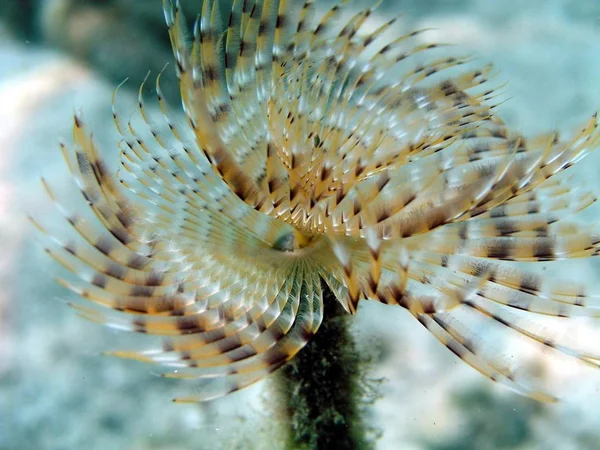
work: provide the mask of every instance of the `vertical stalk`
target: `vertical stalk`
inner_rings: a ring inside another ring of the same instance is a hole
[[[364,423],[363,412],[365,405],[365,378],[362,372],[365,365],[357,350],[356,345],[350,333],[348,319],[351,319],[326,285],[322,282],[324,295],[324,318],[318,332],[301,352],[280,371],[282,375],[280,381],[284,407],[289,419],[289,432],[287,443],[287,450],[323,450],[327,449],[352,450],[365,450],[374,448],[372,440],[368,435],[369,429]]]

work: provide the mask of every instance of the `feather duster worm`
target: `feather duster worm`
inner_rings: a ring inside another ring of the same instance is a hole
[[[294,357],[317,331],[323,319],[323,286],[330,290],[349,313],[355,313],[360,300],[369,299],[404,308],[453,353],[486,376],[541,401],[554,397],[522,377],[460,317],[466,313],[483,323],[496,323],[527,339],[598,368],[600,353],[589,354],[553,340],[511,310],[561,317],[600,316],[600,300],[578,284],[553,282],[534,273],[507,267],[502,261],[544,261],[595,256],[600,245],[600,232],[579,226],[564,227],[564,218],[593,204],[595,197],[555,176],[595,149],[599,140],[596,115],[566,141],[554,133],[528,139],[510,130],[494,112],[495,89],[487,86],[492,67],[472,68],[464,57],[433,57],[440,45],[420,43],[420,30],[404,36],[392,35],[396,18],[370,28],[374,7],[352,12],[349,1],[340,3],[318,18],[314,1],[266,0],[235,0],[228,17],[220,18],[217,2],[206,0],[192,31],[188,29],[179,5],[163,1],[187,123],[179,125],[168,112],[157,79],[156,92],[169,130],[162,132],[145,111],[140,88],[139,116],[150,132],[147,139],[113,109],[115,123],[122,138],[120,180],[110,173],[81,117],[75,116],[73,146],[63,148],[63,155],[100,228],[64,212],[76,238],[47,238],[46,251],[77,277],[60,282],[89,301],[73,305],[83,316],[118,329],[163,336],[163,346],[140,352],[116,352],[119,356],[158,363],[178,370],[170,376],[209,379],[196,396],[180,400],[199,401],[220,397],[256,382]],[[133,202],[123,188],[135,193]]]

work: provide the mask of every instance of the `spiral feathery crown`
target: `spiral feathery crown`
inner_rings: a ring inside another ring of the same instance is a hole
[[[84,316],[115,328],[163,336],[163,346],[140,352],[115,352],[120,356],[159,363],[178,370],[168,376],[208,379],[195,396],[180,400],[199,401],[219,397],[258,381],[295,356],[318,329],[323,317],[323,288],[331,290],[349,313],[354,313],[361,298],[404,307],[453,353],[488,377],[541,401],[554,397],[524,379],[461,318],[466,314],[482,323],[491,323],[598,368],[600,357],[554,341],[511,310],[563,317],[600,315],[600,298],[575,283],[553,282],[533,273],[508,267],[497,260],[538,262],[597,255],[600,233],[563,222],[565,217],[589,206],[596,197],[556,176],[599,145],[596,115],[566,141],[555,132],[529,139],[512,131],[494,114],[496,90],[487,86],[493,68],[471,68],[468,57],[437,56],[441,45],[421,43],[420,30],[406,35],[394,34],[396,18],[372,27],[374,7],[352,12],[351,2],[343,1],[316,19],[314,0],[235,0],[226,21],[220,17],[217,1],[206,0],[191,33],[178,4],[164,0],[164,11],[175,58],[187,123],[179,124],[170,116],[157,79],[156,92],[168,129],[165,133],[146,112],[140,88],[139,117],[150,133],[139,132],[113,108],[114,121],[122,138],[120,180],[110,173],[80,115],[75,117],[73,147],[63,147],[64,157],[83,196],[98,222],[93,225],[58,205],[74,232],[68,237],[46,239],[46,251],[78,278],[60,282],[89,301],[72,305]],[[137,195],[132,202],[122,186]]]

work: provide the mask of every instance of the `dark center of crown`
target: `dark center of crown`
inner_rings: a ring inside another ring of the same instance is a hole
[[[299,230],[294,228],[294,230],[290,232],[283,235],[277,239],[273,245],[273,248],[280,251],[291,252],[304,248],[312,242],[313,238]]]

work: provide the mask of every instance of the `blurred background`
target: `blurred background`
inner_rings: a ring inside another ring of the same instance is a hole
[[[0,449],[280,449],[284,424],[277,410],[268,380],[223,400],[203,405],[173,405],[169,400],[177,393],[194,388],[187,383],[160,379],[154,367],[99,355],[106,349],[127,348],[137,337],[115,332],[83,320],[64,304],[74,296],[54,282],[57,267],[41,250],[25,217],[29,212],[41,216],[52,210],[38,179],[45,175],[60,190],[67,175],[57,144],[70,138],[73,111],[82,110],[105,156],[116,155],[117,138],[110,113],[111,94],[116,85],[129,78],[120,97],[125,113],[134,110],[135,91],[149,70],[155,75],[172,59],[160,0],[5,0],[0,3]],[[370,406],[368,420],[379,435],[377,449],[441,450],[462,449],[600,449],[600,374],[577,367],[558,364],[540,369],[564,388],[565,399],[554,406],[530,401],[489,382],[454,357],[405,312],[366,302],[355,319],[354,330],[373,360],[370,376],[379,382],[380,398]],[[408,30],[432,26],[428,39],[454,43],[475,54],[482,64],[492,61],[500,72],[499,81],[510,81],[504,90],[510,98],[500,108],[500,114],[510,125],[527,134],[556,129],[568,131],[587,120],[600,106],[600,2],[596,0],[389,0],[382,5],[381,15],[392,10],[405,13],[400,25]],[[598,284],[598,262],[547,265],[546,271]],[[572,175],[595,187],[599,183],[597,154]],[[162,85],[173,105],[177,106],[177,86],[169,68]],[[181,0],[190,18],[200,10],[201,0]],[[597,210],[583,219],[595,221]],[[580,333],[578,339],[591,339]]]

